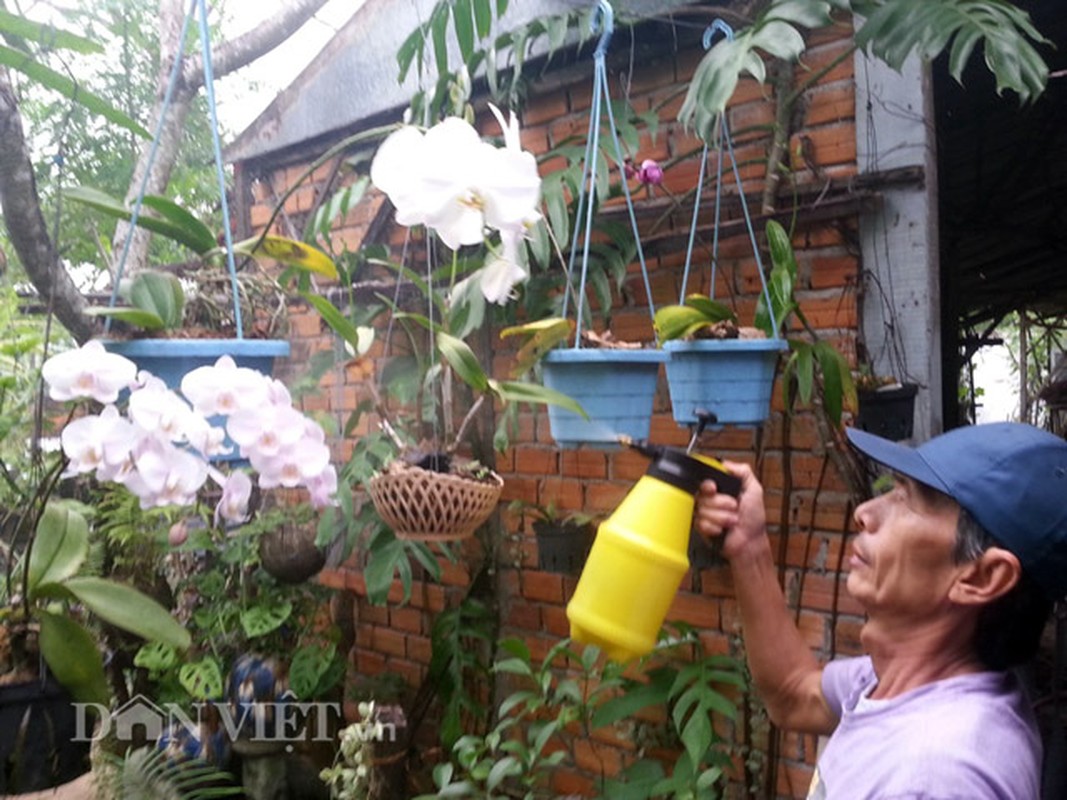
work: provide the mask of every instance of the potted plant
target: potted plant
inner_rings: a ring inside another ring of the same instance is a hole
[[[259,269],[236,271],[232,259],[234,255],[257,261],[265,259],[336,280],[338,271],[330,258],[314,247],[289,238],[270,235],[254,237],[234,244],[232,254],[218,245],[212,231],[192,213],[164,197],[144,196],[144,211],[136,216],[121,202],[87,186],[68,189],[65,196],[114,218],[128,221],[189,248],[196,256],[195,270],[188,265],[177,265],[186,279],[164,269],[145,269],[123,282],[120,275],[109,306],[89,307],[87,314],[108,318],[106,348],[133,360],[174,388],[187,371],[214,363],[221,355],[229,355],[239,365],[270,374],[274,359],[289,355],[289,342],[276,336],[278,310],[284,307],[284,296],[277,282]],[[110,327],[113,321],[124,327],[125,337]],[[232,331],[231,337],[219,338],[219,331]],[[116,303],[121,295],[127,305]]]
[[[504,148],[483,141],[473,127],[460,117],[450,117],[427,130],[404,125],[384,140],[371,163],[370,180],[393,201],[398,224],[427,230],[426,274],[379,257],[376,261],[418,290],[416,310],[381,296],[373,311],[389,318],[405,334],[407,346],[393,358],[377,381],[370,382],[366,409],[376,411],[382,431],[381,447],[364,463],[349,470],[365,484],[378,515],[400,540],[449,541],[468,537],[494,510],[504,482],[492,469],[462,452],[467,434],[485,402],[559,403],[579,411],[573,400],[536,384],[491,379],[465,338],[481,328],[486,318],[486,304],[506,304],[515,285],[526,277],[522,239],[537,213],[541,185],[533,155],[521,149],[515,118],[509,122],[494,108],[506,138]],[[304,291],[304,295],[356,356],[366,351],[372,337],[367,313],[356,322],[325,298]],[[467,392],[468,409],[461,415],[462,393]],[[366,309],[348,309],[354,317]]]
[[[597,518],[593,515],[578,511],[563,511],[553,501],[543,505],[520,500],[509,503],[509,512],[518,513],[521,525],[528,516],[532,521],[531,526],[536,537],[538,552],[538,569],[574,575],[580,572],[591,547],[596,533]]]
[[[857,411],[854,422],[856,427],[888,439],[898,441],[912,437],[914,418],[914,402],[918,389],[916,384],[901,381],[891,376],[877,376],[869,366],[864,366],[854,378],[857,396]]]
[[[699,414],[710,413],[714,424],[761,424],[768,414],[778,358],[787,347],[783,340],[768,336],[758,328],[738,326],[736,317],[728,307],[701,294],[690,294],[683,305],[666,306],[657,312],[656,323],[657,334],[668,356],[666,371],[674,419],[681,425],[692,425],[700,422]]]
[[[198,556],[178,563],[218,563],[221,569],[243,569],[258,558],[259,537],[267,528],[310,521],[310,514],[281,507],[255,525],[257,500],[269,488],[303,489],[315,510],[334,504],[337,479],[322,429],[294,408],[283,384],[222,357],[213,365],[196,369],[182,377],[180,394],[124,357],[107,351],[98,340],[54,356],[40,368],[52,401],[75,403],[61,432],[54,467],[38,483],[43,497],[51,494],[60,477],[93,476],[96,485],[120,489],[140,513],[153,515],[144,525],[149,537]],[[193,589],[232,610],[225,629],[244,631],[250,639],[287,629],[310,636],[309,619],[299,617],[291,595],[303,589],[286,587],[261,574],[211,578],[197,572],[203,583],[176,585],[180,602],[173,614],[132,589],[75,573],[73,565],[84,561],[86,526],[77,514],[52,503],[33,522],[36,537],[18,539],[25,552],[22,589],[8,596],[14,602],[5,619],[17,619],[28,597],[42,605],[35,613],[42,653],[59,682],[71,685],[74,696],[107,705],[103,668],[87,654],[98,651],[94,641],[55,619],[49,602],[75,600],[107,621],[154,639],[128,666],[163,672],[172,665],[178,678],[174,686],[199,688],[203,697],[220,697],[213,676],[221,681],[234,664],[211,663],[202,650],[209,643],[201,628],[223,612],[199,614],[188,604]],[[306,693],[326,680],[338,653],[316,643],[305,655],[296,642],[275,649],[286,657],[288,685]],[[229,436],[248,466],[225,471],[208,460]],[[109,512],[107,503],[89,506],[100,529],[129,528],[132,515]],[[256,593],[247,606],[228,592],[244,585]],[[200,631],[195,654],[183,655],[191,640],[187,629]],[[161,509],[184,520],[168,532]],[[225,415],[224,429],[208,422],[222,411]],[[61,632],[63,650],[52,644],[54,630]],[[212,654],[225,651],[218,642],[211,642]],[[78,645],[77,658],[66,650]],[[53,664],[52,651],[61,655]]]

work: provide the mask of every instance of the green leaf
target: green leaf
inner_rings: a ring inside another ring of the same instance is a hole
[[[110,695],[101,656],[91,635],[80,625],[68,617],[41,611],[36,616],[40,626],[39,641],[42,656],[58,682],[69,690],[76,701],[108,704]]]
[[[433,43],[435,60],[438,76],[443,78],[448,72],[447,27],[450,15],[450,6],[446,3],[438,3],[433,12],[430,21],[431,34]]]
[[[592,720],[592,728],[597,729],[612,725],[621,720],[631,716],[645,708],[654,705],[660,705],[666,702],[666,693],[665,688],[662,684],[651,682],[627,691],[605,702],[595,710]]]
[[[161,235],[187,247],[199,254],[204,252],[204,242],[199,231],[191,230],[171,220],[142,213],[137,218],[137,226]],[[69,199],[88,206],[113,218],[129,221],[132,213],[118,200],[96,189],[80,186],[66,189],[63,195]],[[208,247],[214,247],[214,238]]]
[[[464,342],[442,331],[438,331],[436,338],[437,345],[443,356],[459,377],[476,391],[483,392],[489,387],[489,379],[471,348]]]
[[[477,34],[479,39],[484,39],[489,35],[492,23],[492,13],[489,0],[473,0],[473,12]]]
[[[31,41],[50,50],[66,49],[85,54],[104,53],[104,47],[96,42],[70,32],[56,28],[53,24],[38,23],[0,8],[0,32]]]
[[[175,666],[178,662],[178,652],[173,646],[160,642],[148,642],[140,647],[134,657],[134,665],[146,669],[155,674],[161,673]]]
[[[233,245],[235,253],[255,258],[269,258],[287,266],[297,267],[308,272],[313,272],[334,280],[338,278],[337,266],[330,257],[315,247],[291,238],[269,235],[244,240]]]
[[[59,583],[75,575],[88,555],[88,524],[80,513],[50,503],[46,506],[37,526],[35,539],[30,556],[27,585],[30,599],[34,599],[39,586],[50,583]]]
[[[127,307],[112,307],[94,306],[85,309],[86,315],[110,317],[144,330],[151,331],[163,330],[167,327],[164,321],[157,315],[149,311]]]
[[[163,196],[147,195],[142,200],[142,205],[154,211],[162,218],[168,220],[186,231],[190,237],[195,237],[201,244],[195,249],[198,254],[203,254],[211,250],[216,244],[216,239],[210,228],[201,221],[189,211]]]
[[[367,326],[356,326],[338,309],[325,297],[307,292],[299,293],[320,315],[335,333],[348,343],[355,357],[360,357],[368,351],[374,340],[374,329]]]
[[[40,85],[78,103],[94,113],[146,139],[151,138],[149,132],[128,116],[97,95],[90,92],[81,85],[69,77],[33,60],[25,53],[4,45],[0,45],[0,65],[21,73]]]
[[[736,320],[736,315],[729,307],[702,294],[693,293],[688,295],[685,299],[685,305],[698,310],[711,322],[717,322],[727,320]]]
[[[217,661],[210,657],[206,657],[199,661],[184,664],[179,668],[178,679],[182,687],[196,700],[208,700],[220,698],[223,692],[223,682],[221,670]]]
[[[407,563],[407,557],[403,543],[391,534],[381,537],[374,542],[368,553],[368,559],[363,573],[366,584],[368,597],[372,603],[379,604],[384,602],[391,587],[394,577],[401,563]]]
[[[292,613],[292,604],[287,600],[270,605],[256,605],[242,611],[239,616],[241,625],[249,638],[256,638],[267,634],[277,629],[289,619]]]
[[[791,345],[796,355],[795,369],[798,397],[802,404],[810,404],[814,383],[814,348],[806,342],[798,342]]]
[[[662,307],[656,311],[654,319],[654,327],[660,343],[684,338],[703,328],[712,326],[718,320],[711,317],[700,309],[689,305],[674,305]]]
[[[150,313],[162,321],[166,329],[179,328],[183,319],[185,296],[180,280],[174,275],[154,270],[144,270],[137,273],[131,282],[130,293],[130,302],[136,308]]]
[[[289,670],[289,679],[290,687],[299,699],[312,699],[322,677],[326,672],[334,658],[336,651],[336,646],[332,644],[325,647],[314,645],[306,645],[297,649],[293,656]]]
[[[190,646],[190,635],[170,614],[168,610],[151,598],[132,587],[98,577],[84,576],[67,579],[61,585],[89,610],[109,623],[148,640],[164,642],[183,651]]]
[[[579,403],[569,396],[556,390],[538,384],[523,382],[498,382],[494,380],[489,380],[489,387],[503,400],[507,402],[533,403],[559,406],[588,419],[588,415]]]
[[[455,0],[452,10],[453,24],[462,59],[464,63],[469,61],[473,52],[475,39],[473,13],[471,0]]]
[[[516,361],[511,373],[515,377],[525,374],[530,369],[555,345],[568,340],[575,326],[575,321],[558,317],[540,319],[530,323],[504,328],[499,335],[501,339],[513,336],[524,336],[529,337],[516,354]]]
[[[396,55],[399,71],[398,83],[403,83],[413,61],[418,60],[419,72],[421,76],[421,60],[425,39],[425,31],[421,26],[408,36],[401,45]]]

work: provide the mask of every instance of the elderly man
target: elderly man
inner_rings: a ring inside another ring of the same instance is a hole
[[[774,722],[785,729],[831,735],[819,760],[809,797],[835,800],[985,798],[1028,800],[1040,797],[1041,745],[1029,700],[1010,669],[1033,657],[1053,601],[1067,594],[1067,442],[1025,424],[1000,423],[956,429],[912,449],[854,429],[847,432],[855,449],[893,474],[892,487],[856,508],[847,587],[868,613],[861,637],[867,656],[819,664],[797,631],[778,584],[766,530],[762,488],[748,465],[730,462],[727,467],[743,481],[739,499],[717,493],[712,482],[702,485],[694,522],[704,536],[724,535],[723,551],[732,568],[752,676]]]

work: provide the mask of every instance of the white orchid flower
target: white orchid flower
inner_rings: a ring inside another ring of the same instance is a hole
[[[136,365],[126,357],[107,352],[99,341],[91,340],[78,349],[64,352],[51,357],[42,365],[42,376],[49,387],[49,395],[53,400],[60,401],[89,398],[105,404],[116,402],[120,392],[134,382],[137,372]]]
[[[230,416],[227,422],[227,431],[232,439],[240,446],[242,454],[250,458],[253,451],[267,458],[275,456],[282,450],[293,445],[303,438],[305,418],[303,414],[290,406],[270,405],[256,410],[244,410],[236,412]]]
[[[221,519],[234,524],[241,524],[249,518],[248,506],[250,501],[253,485],[251,477],[245,471],[237,470],[227,475],[222,485],[222,494],[219,502],[216,507],[214,521],[217,528]]]
[[[145,494],[139,494],[142,508],[147,508],[171,505],[187,505],[195,502],[197,493],[208,477],[208,465],[202,458],[156,439],[153,443],[136,456],[137,473],[143,483],[141,487]],[[127,487],[137,493],[134,487],[127,483]]]
[[[280,486],[295,488],[320,475],[329,466],[330,452],[325,443],[317,440],[314,436],[305,436],[293,445],[280,451],[274,456],[265,456],[256,451],[249,454],[250,463],[260,473],[259,484],[264,489]]]
[[[121,416],[115,406],[109,405],[98,415],[89,415],[73,420],[64,427],[60,439],[63,450],[70,461],[63,475],[83,474],[99,469],[117,468],[128,458],[140,435],[132,423]]]
[[[269,393],[269,379],[253,369],[238,367],[230,356],[221,356],[213,366],[198,367],[186,374],[181,381],[181,392],[190,402],[195,410],[206,417],[231,414],[238,410],[260,408],[266,403]]]
[[[404,225],[423,224],[433,229],[449,248],[482,243],[487,227],[499,229],[516,225],[538,212],[540,181],[534,156],[521,149],[517,121],[504,128],[507,147],[501,149],[482,141],[473,127],[463,119],[451,116],[423,134],[411,127],[402,128],[389,136],[379,149],[371,168],[371,180],[389,196],[397,210],[396,221]]]
[[[336,495],[338,487],[338,478],[336,470],[332,464],[328,464],[324,470],[306,481],[306,486],[309,492],[311,505],[316,508],[323,508],[327,506],[335,506],[339,504]]]

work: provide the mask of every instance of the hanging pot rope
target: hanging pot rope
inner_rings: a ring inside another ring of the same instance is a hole
[[[591,32],[600,31],[600,37],[594,53],[594,76],[590,119],[581,180],[579,186],[575,225],[567,268],[567,280],[569,285],[573,274],[580,230],[584,235],[582,246],[581,269],[577,301],[575,347],[581,347],[581,342],[594,206],[593,197],[595,193],[598,161],[601,114],[605,109],[613,144],[616,163],[622,177],[621,181],[652,320],[655,316],[649,276],[641,242],[632,198],[625,175],[625,166],[611,103],[605,59],[614,30],[614,13],[611,4],[605,0],[598,0],[597,8],[592,17]],[[568,312],[569,293],[565,293],[562,311],[565,318]],[[584,213],[585,218],[584,231],[580,223]]]
[[[717,160],[711,266],[711,281],[708,295],[714,299],[718,262],[719,231],[721,216],[722,181],[724,156],[728,155],[738,192],[738,196],[755,260],[764,298],[772,325],[772,338],[779,338],[778,326],[765,277],[762,259],[750,213],[747,204],[730,133],[727,116],[724,110],[719,116],[719,124],[716,139]],[[706,166],[709,152],[709,144],[705,141],[703,148],[683,274],[679,303],[683,304],[685,300],[697,227]],[[705,50],[709,49],[716,33],[722,33],[726,39],[732,41],[734,37],[733,29],[724,21],[717,19],[704,31],[703,42]]]
[[[226,186],[216,104],[209,29],[205,0],[192,0],[184,18],[179,39],[179,47],[171,70],[145,168],[130,216],[129,225],[116,273],[109,303],[110,307],[115,307],[129,252],[146,193],[148,180],[157,155],[167,115],[182,67],[184,51],[183,47],[191,18],[199,11],[199,31],[204,71],[205,92],[208,104],[216,173],[219,187],[227,265],[233,298],[236,339],[243,339],[243,328]],[[105,331],[110,331],[111,317],[105,319]]]

